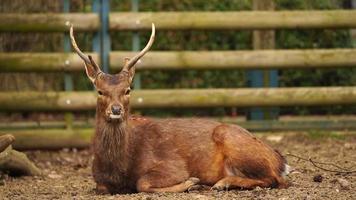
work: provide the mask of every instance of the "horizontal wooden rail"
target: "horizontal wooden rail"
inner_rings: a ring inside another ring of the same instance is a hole
[[[109,21],[111,30],[135,30],[150,29],[153,21],[156,25],[158,30],[203,29],[213,29],[217,30],[230,29],[274,29],[315,28],[355,28],[356,24],[355,20],[356,16],[356,11],[348,10],[330,10],[326,11],[249,11],[227,12],[141,12],[137,13],[131,12],[110,13]],[[93,31],[98,29],[99,25],[99,15],[92,13],[67,13],[69,14],[55,13],[23,14],[14,13],[9,13],[5,14],[0,14],[0,32],[60,32],[67,31],[69,22],[74,24],[76,31]]]
[[[77,71],[83,71],[84,69],[83,61],[81,60],[79,56],[74,53],[0,53],[0,72],[44,72]],[[90,53],[97,62],[100,63],[98,59],[98,55],[95,53]]]
[[[267,50],[245,51],[152,51],[147,53],[136,66],[138,70],[150,70],[154,69],[167,70],[192,69],[252,69],[256,68],[265,69],[311,68],[356,67],[356,49],[320,49],[318,50]],[[69,71],[84,71],[83,65],[81,59],[75,53],[0,53],[0,72],[46,72]],[[132,57],[135,53],[127,51],[115,51],[110,53],[110,63],[112,71],[117,71],[122,67],[124,57]],[[99,64],[98,56],[96,53],[90,53]]]
[[[154,90],[138,90],[133,92],[131,101],[131,105],[135,108],[193,107],[217,107],[222,106],[226,107],[233,106],[243,107],[256,106],[289,106],[300,105],[309,106],[313,105],[356,104],[356,87],[304,87],[302,88],[244,89],[176,89]],[[89,110],[94,109],[96,102],[96,94],[92,92],[0,92],[0,110],[29,110],[33,111],[38,110]]]
[[[152,21],[156,25],[158,30],[173,30],[196,29],[274,29],[316,28],[356,28],[356,11],[348,10],[330,10],[326,11],[252,11],[230,12],[140,12],[136,13],[132,12],[123,12],[110,14],[110,30],[141,30],[143,29],[150,30]]]
[[[356,49],[325,49],[323,50],[266,50],[232,51],[165,51],[167,52],[152,51],[147,53],[136,66],[139,69],[165,69],[163,70],[178,69],[254,69],[252,68],[267,69],[304,68],[316,67],[315,68],[350,67],[356,67]],[[131,57],[136,53],[130,52],[121,52],[115,51],[110,54],[110,61],[112,69],[117,70],[121,68],[124,57]]]
[[[5,129],[6,130],[10,130],[15,129],[13,130],[18,130],[23,129],[21,130],[32,129],[47,129],[62,128],[64,129],[68,127],[68,123],[65,121],[47,121],[42,120],[38,121],[14,121],[0,122],[0,132]],[[74,120],[71,125],[74,127],[86,128],[93,127],[95,123],[94,114],[93,117],[92,115],[93,119],[90,119],[90,121],[78,120]]]
[[[321,121],[316,120],[312,121],[304,120],[295,121],[271,120],[251,121],[247,121],[239,122],[232,119],[225,118],[220,121],[227,123],[237,124],[251,131],[300,131],[323,130],[329,130],[327,131],[335,130],[339,130],[343,131],[348,130],[356,130],[356,120],[337,120],[339,121],[331,120],[319,120]]]
[[[89,146],[94,130],[91,128],[80,128],[78,129],[38,129],[16,130],[1,130],[0,136],[6,133],[9,133],[15,136],[16,140],[12,146],[16,149],[22,150],[31,149],[50,149],[73,148],[84,148]]]
[[[279,121],[274,120],[248,121],[241,117],[228,117],[218,118],[206,117],[205,119],[220,121],[226,123],[238,124],[239,125],[253,131],[273,131],[304,130],[356,130],[356,118],[353,116],[346,117],[344,116],[335,116],[331,117],[317,116],[297,116],[287,117],[279,116]],[[33,129],[64,129],[67,127],[67,123],[64,121],[19,121],[17,122],[0,122],[0,132],[5,131],[13,130],[15,131]],[[94,114],[90,120],[77,120],[73,121],[73,127],[78,128],[93,128],[95,124]]]
[[[94,128],[80,128],[66,129],[62,128],[48,129],[41,129],[8,129],[10,130],[0,129],[0,136],[7,133],[13,134],[15,136],[16,140],[13,145],[14,148],[20,150],[54,149],[69,148],[84,148],[89,147],[91,139],[94,133]],[[272,121],[265,121],[261,122],[257,121],[249,121],[247,122],[238,122],[237,124],[253,132],[264,131],[285,131],[289,131],[293,130],[301,132],[299,131],[322,130],[328,130],[327,134],[331,130],[335,130],[346,131],[344,130],[352,131],[356,129],[355,121],[342,121],[338,122],[328,121],[302,121],[294,122]],[[230,119],[229,123],[236,123],[236,121],[231,121]],[[348,134],[356,134],[353,132],[348,132]],[[266,132],[262,135],[266,136]],[[259,136],[261,135],[257,134],[255,135]]]
[[[65,14],[55,13],[28,14],[27,14],[12,13],[8,14],[0,14],[0,32],[68,32],[70,23],[74,25],[76,31],[96,31],[99,27],[99,18],[98,14],[90,13],[69,13]]]

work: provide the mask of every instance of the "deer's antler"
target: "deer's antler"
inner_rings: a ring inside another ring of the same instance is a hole
[[[137,55],[132,58],[124,65],[123,70],[127,70],[128,71],[135,65],[138,60],[146,54],[152,45],[154,41],[155,37],[155,26],[153,22],[152,24],[152,30],[150,38],[147,44],[144,49],[141,50]]]
[[[73,32],[73,26],[71,23],[70,32],[71,43],[73,47],[76,52],[82,59],[86,64],[91,65],[92,65],[94,69],[98,72],[101,72],[100,68],[91,57],[92,56],[88,56],[83,53],[79,48],[76,43]]]

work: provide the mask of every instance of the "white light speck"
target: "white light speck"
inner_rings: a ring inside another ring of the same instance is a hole
[[[70,21],[66,21],[65,24],[66,26],[70,26],[71,22],[70,24]]]
[[[140,97],[137,99],[138,103],[142,103],[143,102],[143,98],[141,97]]]
[[[71,104],[71,100],[69,99],[67,99],[66,102],[67,105]]]

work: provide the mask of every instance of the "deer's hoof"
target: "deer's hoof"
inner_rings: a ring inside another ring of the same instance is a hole
[[[222,191],[228,190],[230,185],[227,184],[217,183],[212,187],[211,186],[211,190]]]
[[[99,184],[98,183],[95,189],[95,193],[98,195],[101,195],[110,194],[110,193],[106,186]]]
[[[205,188],[204,187],[203,185],[196,184],[198,185],[194,185],[188,188],[187,192],[188,190],[188,192],[201,190]]]
[[[192,184],[193,185],[194,185],[200,182],[200,179],[195,177],[191,177],[186,181]]]
[[[186,184],[187,190],[188,192],[194,190],[196,190],[198,186],[197,183],[201,182],[200,181],[200,179],[195,177],[190,177],[189,179],[185,181],[185,186]]]

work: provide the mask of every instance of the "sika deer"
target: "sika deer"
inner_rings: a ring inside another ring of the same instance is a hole
[[[73,34],[73,28],[70,29],[71,42],[75,50],[84,62],[87,75],[94,85],[98,92],[96,112],[96,131],[93,142],[94,159],[92,169],[98,193],[163,192],[182,192],[187,190],[198,183],[212,186],[212,189],[221,190],[228,188],[238,188],[251,189],[257,186],[282,188],[288,185],[283,176],[288,170],[285,159],[276,151],[239,126],[201,119],[169,119],[159,120],[140,117],[129,117],[130,86],[135,72],[135,63],[150,49],[155,37],[155,27],[152,23],[152,33],[149,41],[145,48],[133,58],[124,60],[124,66],[120,73],[113,75],[103,73],[91,57],[83,54],[77,46]]]

